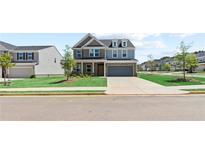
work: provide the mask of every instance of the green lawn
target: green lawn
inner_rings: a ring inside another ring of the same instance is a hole
[[[87,94],[85,95],[94,94],[104,94],[105,91],[101,90],[78,90],[74,91],[0,91],[0,95],[74,95],[78,94],[76,95]]]
[[[190,91],[203,92],[205,92],[205,89],[183,89],[181,90]]]
[[[205,78],[201,78],[195,77],[191,78],[191,81],[189,82],[180,82],[175,80],[180,77],[168,75],[149,74],[147,74],[139,73],[139,77],[143,79],[144,79],[157,83],[161,85],[168,86],[176,86],[191,85],[198,85],[205,84]]]
[[[65,79],[65,77],[59,76],[57,77],[42,77],[31,79],[16,80],[12,81],[10,86],[3,86],[3,84],[0,84],[0,88],[24,88],[41,87],[106,87],[107,85],[107,80],[106,78],[98,77],[86,77],[80,78],[82,77],[77,77],[73,78],[73,81],[69,82],[60,82]]]

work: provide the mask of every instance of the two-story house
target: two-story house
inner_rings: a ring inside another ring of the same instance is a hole
[[[12,62],[15,63],[15,67],[10,68],[9,71],[9,77],[12,78],[20,78],[29,77],[32,75],[41,76],[62,75],[64,72],[61,66],[60,61],[62,60],[62,56],[56,48],[55,46],[17,46],[4,42],[0,41],[0,54],[6,53],[10,53],[12,56]],[[0,77],[3,77],[2,69],[0,66]]]
[[[96,76],[135,76],[136,74],[136,67],[137,61],[135,58],[135,47],[131,42],[129,39],[98,39],[91,34],[90,33],[85,36],[76,44],[73,47],[74,58],[77,62],[76,73],[87,74],[92,74]]]
[[[198,60],[199,64],[199,66],[195,69],[198,71],[205,71],[205,51],[196,51],[198,52],[194,52],[194,53],[196,56]]]

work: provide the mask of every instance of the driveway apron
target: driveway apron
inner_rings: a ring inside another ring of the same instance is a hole
[[[166,95],[184,94],[188,93],[188,92],[175,89],[168,87],[162,86],[158,84],[145,80],[140,78],[134,77],[108,77],[108,87],[106,93],[109,94],[140,94],[151,95],[155,94],[158,95],[162,94],[163,95],[168,94]]]

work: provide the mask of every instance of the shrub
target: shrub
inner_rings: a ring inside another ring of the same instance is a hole
[[[31,78],[36,78],[36,75],[31,75],[30,78],[33,79]]]

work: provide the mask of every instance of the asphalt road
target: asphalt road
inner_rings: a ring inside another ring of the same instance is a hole
[[[36,97],[0,97],[0,120],[4,120],[8,121],[10,120],[17,121],[15,120],[31,121],[33,120],[38,121],[42,121],[71,120],[106,121],[111,120],[115,121],[128,120],[205,120],[205,96],[201,95],[195,96],[78,96]]]

